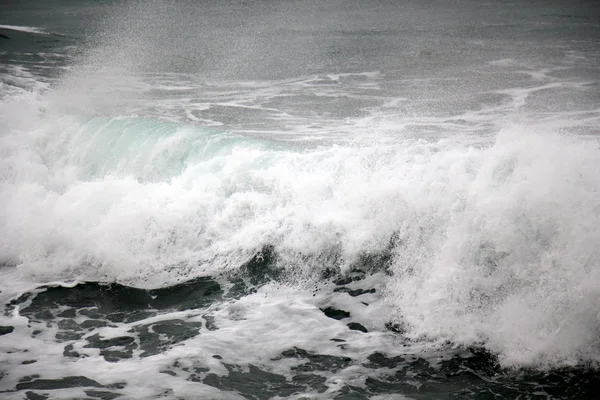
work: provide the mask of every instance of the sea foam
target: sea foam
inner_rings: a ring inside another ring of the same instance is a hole
[[[1,105],[3,130],[0,192],[3,205],[0,217],[2,263],[15,267],[23,281],[86,280],[115,281],[141,287],[161,287],[199,276],[216,275],[235,270],[265,246],[273,246],[280,265],[292,277],[320,276],[322,269],[337,266],[343,271],[359,265],[362,256],[392,251],[386,293],[408,335],[414,339],[445,340],[461,344],[483,344],[499,354],[506,365],[572,363],[595,360],[598,327],[598,256],[600,205],[596,192],[600,181],[595,169],[600,153],[596,142],[515,125],[506,127],[493,142],[473,146],[446,139],[441,141],[399,140],[395,143],[326,145],[301,148],[197,127],[139,118],[84,118],[58,114],[43,107],[44,98],[22,96]]]

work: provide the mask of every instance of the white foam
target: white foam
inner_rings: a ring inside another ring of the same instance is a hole
[[[394,233],[399,239],[392,277],[387,284],[388,299],[408,326],[411,337],[447,340],[467,344],[485,341],[490,349],[499,352],[505,365],[573,363],[597,358],[596,333],[600,328],[596,308],[600,300],[597,244],[600,240],[600,201],[597,196],[600,179],[595,169],[600,155],[597,143],[518,126],[509,127],[490,145],[471,147],[453,139],[436,142],[405,140],[383,144],[339,145],[302,149],[292,145],[267,143],[224,133],[142,119],[82,119],[37,112],[38,97],[26,97],[3,103],[0,109],[5,126],[2,141],[0,229],[4,232],[0,244],[3,261],[16,266],[3,269],[2,290],[8,292],[15,279],[31,283],[72,279],[117,281],[144,287],[164,286],[200,275],[213,275],[237,268],[264,245],[274,245],[282,265],[292,276],[312,276],[335,259],[343,269],[355,263],[362,253],[384,251]]]
[[[42,34],[47,34],[47,32],[46,32],[40,28],[34,27],[25,26],[11,25],[6,25],[0,24],[0,29],[4,29],[18,31],[31,33]]]
[[[412,337],[440,338],[466,344],[481,342],[501,355],[502,362],[508,365],[571,363],[598,358],[597,336],[600,326],[597,309],[600,298],[600,254],[597,245],[600,241],[600,201],[597,196],[600,180],[596,167],[600,154],[597,143],[586,143],[573,138],[553,134],[535,135],[520,129],[501,134],[493,146],[480,153],[476,152],[451,166],[445,179],[434,181],[425,174],[417,178],[424,183],[412,185],[412,195],[405,198],[408,211],[399,229],[401,242],[394,267],[395,276],[389,288],[389,300],[397,306],[402,319],[410,325]]]
[[[210,374],[226,377],[229,373],[224,363],[246,372],[251,364],[265,371],[289,377],[295,374],[293,368],[308,362],[306,357],[281,357],[282,352],[298,348],[314,354],[353,358],[345,368],[333,365],[326,370],[316,370],[312,373],[325,377],[329,388],[325,393],[306,392],[301,395],[319,399],[331,398],[345,383],[363,386],[366,376],[375,372],[360,363],[376,350],[392,356],[414,352],[416,348],[400,346],[401,338],[388,332],[384,334],[382,326],[389,312],[388,306],[379,300],[379,293],[359,298],[349,296],[345,293],[332,293],[332,283],[318,291],[268,283],[255,293],[239,298],[211,304],[207,308],[167,313],[131,323],[112,323],[108,326],[94,329],[80,339],[68,341],[69,346],[83,356],[69,358],[69,362],[61,362],[65,344],[54,341],[55,329],[46,327],[44,322],[33,322],[17,315],[0,320],[4,324],[15,325],[15,333],[4,336],[0,348],[5,355],[4,362],[11,367],[0,384],[0,389],[12,389],[23,376],[40,375],[38,379],[57,379],[68,376],[85,376],[103,385],[125,382],[125,387],[114,391],[130,398],[147,398],[165,394],[169,397],[230,399],[239,398],[234,392],[219,390],[190,379],[193,374],[200,376]],[[97,335],[104,340],[116,337],[131,335],[131,328],[167,320],[200,321],[204,314],[212,317],[216,330],[201,328],[199,334],[148,357],[140,357],[141,349],[134,348],[132,358],[122,359],[117,363],[106,361],[100,354],[100,349],[90,346],[86,338]],[[351,318],[340,321],[326,317],[318,308],[343,304],[351,313]],[[54,397],[68,399],[81,394],[81,388],[52,391]],[[349,330],[346,325],[351,320],[368,327],[372,332],[366,333]],[[378,287],[382,284],[383,273],[369,278],[368,284]],[[331,338],[344,339],[343,346],[339,346]],[[371,305],[365,306],[360,300],[373,301]],[[32,330],[41,331],[32,337]],[[33,363],[22,363],[28,360],[37,360]],[[199,366],[203,372],[195,372]]]

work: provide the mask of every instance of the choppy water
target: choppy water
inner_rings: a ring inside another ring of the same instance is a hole
[[[600,8],[593,2],[460,2],[190,2],[6,2],[0,15],[0,392],[3,398],[344,399],[390,399],[595,398],[598,386],[600,281],[600,146]]]

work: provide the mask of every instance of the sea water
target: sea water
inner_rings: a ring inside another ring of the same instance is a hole
[[[389,399],[596,398],[600,352],[600,144],[600,7],[594,2],[373,1],[79,2],[5,1],[0,12],[0,347],[0,394],[5,399],[152,399]]]

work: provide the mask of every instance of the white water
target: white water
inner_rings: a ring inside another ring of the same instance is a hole
[[[259,300],[261,293],[234,302],[248,318],[247,324],[224,339],[215,333],[215,349],[237,344],[236,353],[263,357],[242,334],[264,333],[270,357],[295,344],[311,349],[301,319],[323,317],[316,307],[328,305],[327,293],[312,298],[307,287],[328,266],[349,270],[364,255],[384,252],[395,239],[390,275],[376,275],[377,285],[385,294],[369,316],[358,304],[346,305],[371,331],[355,350],[368,354],[370,340],[379,340],[383,322],[391,318],[405,325],[408,336],[426,343],[482,344],[499,355],[504,366],[557,366],[598,361],[600,329],[600,197],[597,89],[597,56],[558,48],[547,54],[533,52],[545,44],[528,43],[532,54],[507,51],[515,42],[489,41],[467,49],[457,46],[447,55],[435,30],[417,37],[408,49],[394,47],[398,59],[371,65],[336,64],[318,32],[329,24],[315,18],[314,32],[289,50],[282,36],[289,9],[270,16],[283,31],[261,37],[262,13],[235,32],[216,18],[206,27],[192,26],[215,42],[207,50],[194,34],[178,36],[175,23],[153,28],[164,17],[152,7],[131,11],[107,28],[107,38],[50,88],[19,68],[3,81],[0,122],[0,299],[4,303],[21,292],[47,282],[85,280],[115,281],[146,288],[166,286],[199,276],[218,275],[235,270],[266,245],[272,245],[295,290],[267,288],[266,305]],[[295,60],[318,41],[313,62],[321,61],[320,72],[296,74]],[[263,327],[275,315],[289,324],[280,341]],[[197,57],[187,60],[163,41],[183,36],[181,50]],[[217,78],[196,73],[206,49],[209,69]],[[174,59],[191,69],[191,73],[167,73]],[[5,323],[26,329],[18,314]],[[274,67],[273,80],[244,78],[267,74]],[[371,47],[366,40],[355,45],[366,54]],[[331,49],[344,49],[332,32]],[[244,38],[231,53],[229,45],[237,36]],[[346,13],[341,13],[336,23],[345,28]],[[346,329],[342,323],[321,328],[327,330]],[[136,371],[142,362],[130,361],[126,367]],[[293,297],[292,307],[279,306]],[[227,325],[227,313],[222,311],[222,325]],[[105,373],[123,374],[122,368]]]
[[[600,212],[598,163],[600,152],[597,141],[537,130],[521,125],[506,126],[491,143],[472,146],[448,139],[431,142],[405,139],[383,144],[362,142],[302,148],[292,144],[268,142],[204,128],[140,118],[87,118],[43,112],[44,95],[22,94],[1,103],[2,136],[0,246],[4,267],[1,292],[7,297],[23,285],[59,280],[93,280],[116,281],[143,287],[165,286],[201,275],[216,275],[238,267],[265,245],[274,245],[282,265],[293,276],[315,276],[335,259],[343,270],[356,262],[360,255],[385,251],[393,234],[397,237],[391,276],[385,284],[386,300],[396,308],[396,318],[409,326],[409,336],[465,344],[484,342],[488,348],[499,353],[505,365],[560,364],[596,359],[598,337]]]
[[[578,359],[596,359],[598,352],[600,291],[599,286],[600,201],[597,194],[600,184],[597,165],[600,154],[596,143],[550,134],[536,134],[523,130],[500,134],[491,148],[448,166],[446,179],[429,180],[412,186],[412,207],[400,229],[402,243],[397,252],[393,282],[389,287],[389,297],[409,325],[413,336],[440,337],[463,343],[485,342],[487,347],[501,354],[502,361],[510,365],[535,364],[576,363]]]
[[[43,30],[39,28],[35,27],[24,26],[10,25],[6,25],[0,24],[0,29],[4,29],[18,31],[32,33],[41,34],[45,34],[47,33]]]

